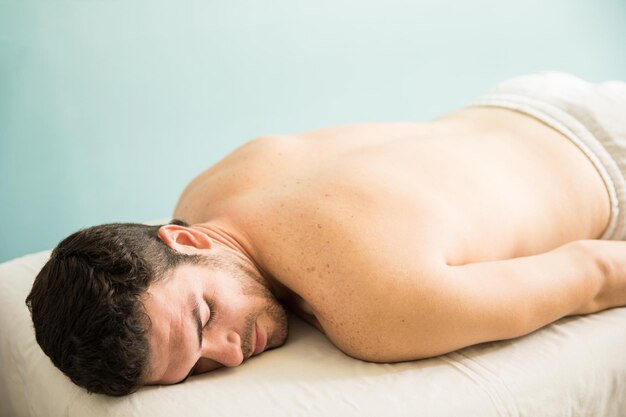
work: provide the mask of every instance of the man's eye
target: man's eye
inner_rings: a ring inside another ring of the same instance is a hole
[[[206,300],[209,310],[209,318],[207,322],[204,326],[205,327],[209,326],[210,325],[215,321],[216,315],[216,310],[215,310],[213,302],[209,300]]]

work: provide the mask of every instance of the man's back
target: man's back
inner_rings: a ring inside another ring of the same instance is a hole
[[[345,244],[350,237],[375,241],[397,253],[401,246],[407,248],[406,259],[396,256],[397,262],[404,263],[427,251],[432,256],[442,257],[448,265],[504,259],[541,253],[573,240],[598,238],[606,227],[610,210],[608,195],[600,177],[586,156],[560,133],[525,115],[501,109],[471,108],[451,115],[432,123],[374,124],[348,125],[296,135],[262,137],[243,146],[194,180],[183,194],[174,215],[193,223],[222,220],[268,244],[258,248],[260,256],[271,253],[277,236],[287,239],[317,234],[332,222],[333,232],[343,229],[329,244]],[[304,241],[296,250],[312,250]]]
[[[587,157],[562,134],[523,114],[503,109],[469,108],[431,123],[377,124],[343,126],[290,136],[264,137],[248,143],[194,180],[183,193],[174,215],[191,223],[209,223],[236,239],[262,271],[287,289],[283,300],[305,316],[346,351],[372,337],[374,346],[386,343],[380,331],[364,335],[364,321],[373,329],[399,318],[384,315],[388,305],[401,302],[400,295],[444,292],[443,271],[448,267],[541,254],[574,240],[598,238],[606,227],[610,212],[609,198],[602,180]],[[409,309],[412,302],[428,310],[429,298],[405,300]]]

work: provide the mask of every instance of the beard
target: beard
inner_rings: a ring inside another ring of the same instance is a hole
[[[267,329],[266,350],[281,346],[285,343],[288,333],[288,317],[285,309],[269,288],[269,285],[257,269],[239,255],[226,250],[219,255],[219,266],[233,278],[239,282],[243,295],[260,301],[261,307],[257,310],[248,314],[245,319],[241,345],[243,354],[246,359],[251,356],[253,349],[251,341],[254,331],[255,324],[260,316],[264,314],[269,317],[272,327]]]
[[[288,317],[283,306],[274,298],[272,302],[268,302],[264,308],[259,311],[251,313],[246,316],[241,345],[244,358],[248,358],[253,354],[253,349],[251,341],[253,336],[255,324],[259,316],[265,313],[269,317],[273,327],[267,329],[267,339],[265,351],[267,350],[281,346],[285,343],[288,333]]]

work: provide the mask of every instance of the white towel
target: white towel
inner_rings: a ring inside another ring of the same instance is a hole
[[[540,72],[514,78],[503,82],[474,102],[472,106],[491,106],[507,108],[522,112],[537,119],[558,130],[578,146],[593,163],[606,185],[611,200],[611,214],[608,226],[601,239],[626,240],[626,81],[610,81],[594,84],[569,74],[557,72]]]

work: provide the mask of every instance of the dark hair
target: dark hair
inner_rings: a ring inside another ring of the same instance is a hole
[[[137,390],[147,376],[149,359],[149,348],[147,334],[149,320],[141,300],[150,284],[162,278],[169,270],[182,263],[198,263],[201,256],[180,254],[164,243],[158,235],[159,226],[129,223],[116,223],[96,226],[79,231],[64,239],[53,251],[50,258],[37,276],[26,302],[32,316],[37,342],[55,365],[75,383],[93,392],[116,396],[129,394]],[[180,220],[174,220],[170,224],[189,226]]]

